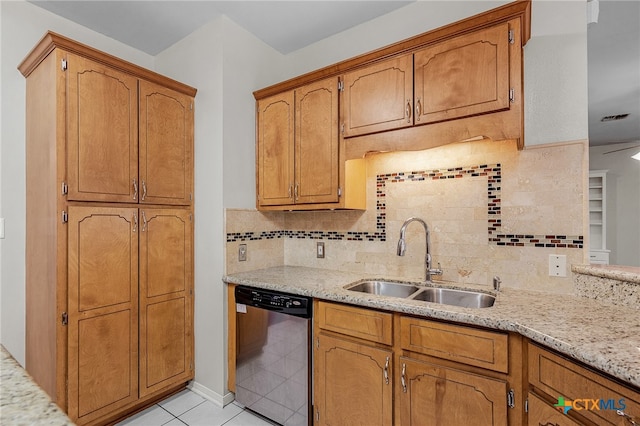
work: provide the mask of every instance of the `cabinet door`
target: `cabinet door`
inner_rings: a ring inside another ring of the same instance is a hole
[[[413,122],[413,55],[406,55],[373,65],[345,74],[343,100],[341,107],[342,121],[344,125],[344,137],[348,137],[411,126]]]
[[[315,349],[314,363],[315,367],[314,382],[314,406],[316,410],[316,424],[327,425],[392,425],[392,408],[393,401],[392,386],[392,351],[380,349],[320,334],[318,338],[320,343]]]
[[[580,426],[580,423],[577,422],[570,417],[563,413],[562,409],[560,410],[548,404],[534,394],[529,392],[528,397],[528,412],[527,416],[529,426]]]
[[[67,136],[68,150],[67,154],[68,200],[79,200],[123,202],[137,201],[134,187],[138,177],[138,142],[137,79],[109,67],[75,55],[69,54],[67,58]]]
[[[338,188],[339,184],[338,167],[338,150],[339,146],[338,133],[338,79],[332,78],[308,85],[295,91],[295,173],[296,179],[294,191],[295,203],[317,203],[338,202]]]
[[[107,208],[70,206],[69,210],[68,233],[68,415],[77,423],[86,423],[138,399],[138,239],[137,210],[129,208]]]
[[[415,53],[415,82],[416,124],[422,124],[441,121],[509,109],[509,25],[504,23],[428,47]]]
[[[193,229],[189,211],[174,209],[140,209],[140,216],[140,393],[141,397],[170,385],[188,381],[193,375],[193,363],[192,262],[192,253]]]
[[[507,385],[505,381],[489,378],[466,372],[417,361],[404,357],[399,357],[398,375],[401,388],[398,392],[400,396],[400,417],[402,425],[507,425]]]
[[[139,169],[140,177],[140,202],[156,204],[189,205],[192,199],[193,141],[194,123],[193,98],[180,93],[146,81],[140,80],[140,115]]]
[[[285,205],[293,203],[294,167],[294,91],[290,91],[257,101],[257,167],[258,189],[258,204],[263,206],[272,205]]]

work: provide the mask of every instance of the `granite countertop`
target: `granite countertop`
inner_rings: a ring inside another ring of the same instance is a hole
[[[0,367],[1,371],[0,394],[0,416],[2,425],[11,426],[54,425],[75,425],[66,415],[33,380],[28,374],[12,357],[1,344],[0,346]]]
[[[519,333],[533,341],[560,352],[636,387],[640,387],[640,313],[637,309],[609,304],[598,300],[571,295],[546,293],[505,288],[498,292],[494,307],[478,309],[458,307],[391,297],[372,295],[344,290],[343,286],[365,278],[383,278],[378,276],[363,276],[363,274],[302,267],[282,266],[228,275],[223,278],[224,282],[280,291],[334,301],[474,325]],[[438,286],[472,289],[491,292],[487,286],[461,285],[437,282]]]

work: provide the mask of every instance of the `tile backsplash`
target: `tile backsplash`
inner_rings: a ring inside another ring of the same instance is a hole
[[[478,141],[449,145],[424,151],[372,154],[367,157],[367,211],[346,211],[262,212],[230,209],[226,211],[227,273],[285,264],[377,274],[381,276],[419,280],[424,278],[425,235],[422,227],[412,224],[407,228],[407,251],[404,257],[396,256],[396,245],[402,223],[409,217],[421,217],[430,228],[433,265],[443,269],[442,279],[459,283],[490,284],[496,274],[507,287],[571,293],[572,283],[569,269],[566,277],[548,277],[549,254],[567,255],[567,264],[583,263],[585,224],[584,213],[586,146],[585,141],[532,147],[518,152],[514,141]],[[248,244],[248,262],[236,261],[239,243]],[[325,259],[315,258],[316,241],[325,241]]]

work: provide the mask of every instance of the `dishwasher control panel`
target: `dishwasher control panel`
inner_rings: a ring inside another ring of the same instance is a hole
[[[311,317],[312,303],[312,299],[308,297],[267,290],[238,286],[235,290],[236,303],[243,304],[264,309],[276,311],[292,315],[307,317]]]

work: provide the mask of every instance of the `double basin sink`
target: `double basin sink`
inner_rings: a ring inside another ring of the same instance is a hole
[[[350,284],[344,287],[347,290],[369,294],[401,298],[472,308],[485,308],[493,306],[495,301],[495,296],[490,294],[468,290],[462,290],[447,288],[418,286],[410,283],[397,282],[380,280],[365,280]]]

